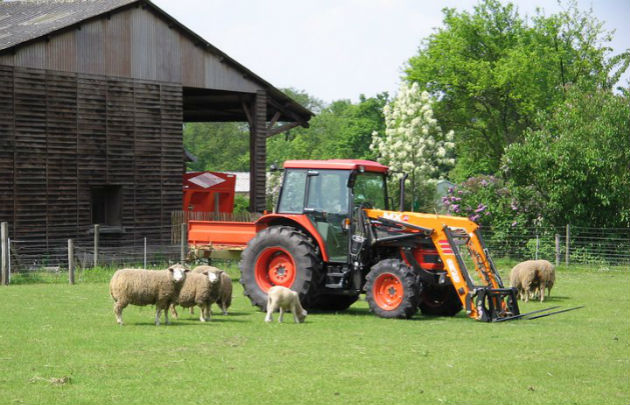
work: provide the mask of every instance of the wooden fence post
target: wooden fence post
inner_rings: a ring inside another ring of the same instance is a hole
[[[559,266],[560,260],[560,236],[559,234],[555,234],[555,263],[556,267]]]
[[[186,222],[181,224],[181,228],[180,255],[181,263],[183,264],[185,263],[186,255],[187,240],[186,236],[187,228],[187,224]]]
[[[74,250],[73,241],[72,239],[68,239],[68,264],[69,280],[69,284],[74,285],[75,283],[75,274],[73,256],[74,258]]]
[[[0,239],[1,251],[0,258],[1,280],[1,285],[8,285],[9,283],[8,264],[10,257],[8,242],[8,223],[3,221],[0,225]]]
[[[93,268],[97,267],[98,263],[98,249],[99,245],[100,229],[100,225],[96,224],[94,226],[94,246],[93,251],[94,249]]]
[[[566,226],[566,246],[565,259],[565,263],[568,267],[569,264],[570,248],[570,226],[568,223]]]

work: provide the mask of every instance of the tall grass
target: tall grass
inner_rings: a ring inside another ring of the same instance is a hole
[[[373,316],[362,299],[344,313],[311,313],[304,324],[294,325],[290,316],[283,323],[264,324],[264,314],[252,307],[236,281],[233,305],[228,316],[215,315],[212,322],[203,324],[183,310],[171,326],[153,326],[153,307],[128,307],[123,314],[126,326],[116,325],[107,284],[112,269],[104,269],[90,281],[71,286],[66,283],[13,285],[0,288],[0,302],[4,317],[0,331],[0,404],[204,403],[257,404],[321,404],[325,403],[368,404],[387,403],[410,404],[627,404],[630,397],[630,273],[621,271],[577,271],[561,268],[549,302],[520,304],[523,312],[560,304],[564,308],[585,304],[583,309],[531,321],[524,320],[493,324],[472,321],[463,312],[452,318],[425,317],[419,314],[411,320],[386,320]],[[236,278],[234,266],[229,271]]]

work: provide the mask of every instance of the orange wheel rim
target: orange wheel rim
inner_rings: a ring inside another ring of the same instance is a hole
[[[398,307],[402,303],[404,287],[399,278],[393,274],[389,273],[384,273],[377,277],[374,283],[372,292],[375,302],[381,309],[388,310],[392,310]]]
[[[284,249],[279,247],[271,247],[265,249],[257,258],[255,266],[255,278],[258,285],[265,293],[274,285],[278,285],[286,287],[290,287],[295,280],[296,274],[296,265],[290,253]]]

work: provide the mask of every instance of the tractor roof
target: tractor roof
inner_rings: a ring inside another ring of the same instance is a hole
[[[367,160],[345,159],[333,159],[329,160],[289,160],[284,162],[284,168],[321,169],[353,170],[359,170],[362,166],[366,172],[374,172],[385,173],[388,171],[388,167],[376,162]]]

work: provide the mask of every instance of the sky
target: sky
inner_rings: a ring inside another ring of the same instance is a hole
[[[417,53],[421,41],[442,25],[443,7],[452,7],[461,10],[471,10],[478,0],[214,0],[152,0],[155,4],[228,55],[277,88],[295,88],[328,103],[335,100],[348,99],[356,102],[361,94],[371,97],[384,91],[395,94],[400,84],[400,78],[406,61]],[[579,8],[585,10],[591,9],[607,30],[615,30],[614,38],[610,45],[615,55],[630,47],[630,0],[577,0]],[[548,15],[561,10],[556,0],[515,0],[519,14],[533,16],[538,6]],[[621,84],[627,84],[630,74],[626,73]]]

